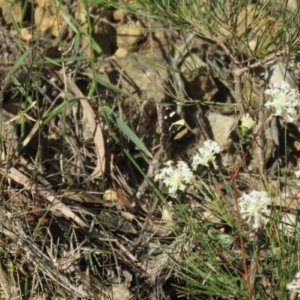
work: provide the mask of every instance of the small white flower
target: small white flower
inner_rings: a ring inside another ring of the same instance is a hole
[[[287,284],[287,289],[292,292],[299,293],[300,291],[300,284],[299,280],[300,276],[300,271],[297,271],[297,272],[294,277],[293,281]]]
[[[256,229],[267,223],[268,219],[266,216],[270,215],[270,210],[266,207],[271,204],[271,200],[266,192],[262,191],[253,191],[248,194],[244,193],[240,199],[239,197],[239,205],[241,217],[249,224],[255,229]]]
[[[296,178],[299,178],[300,176],[300,163],[298,163],[297,170],[296,169],[295,174]]]
[[[169,193],[171,194],[175,194],[178,189],[184,191],[186,187],[186,184],[191,183],[194,178],[194,176],[188,165],[184,162],[182,161],[178,161],[177,164],[176,168],[172,166],[173,161],[168,161],[167,163],[168,167],[161,169],[160,173],[156,174],[154,180],[156,181],[161,179],[164,183],[169,189]]]
[[[187,183],[189,183],[193,180],[194,176],[193,172],[191,170],[187,164],[188,163],[186,163],[182,161],[178,161],[177,166],[179,170],[181,170],[182,173],[185,179],[186,184]]]
[[[192,165],[192,169],[195,170],[197,169],[198,165],[203,165],[207,167],[210,166],[207,164],[215,159],[215,155],[220,152],[220,148],[216,141],[208,140],[204,142],[202,147],[198,148],[194,147],[193,148],[189,150],[189,155],[194,157],[193,158]]]
[[[249,114],[250,113],[246,113],[241,119],[241,127],[247,129],[247,130],[251,130],[255,125],[256,123],[253,119]]]
[[[264,104],[266,105],[264,106],[275,109],[275,115],[280,116],[288,122],[292,122],[296,120],[298,116],[297,109],[296,109],[300,104],[300,95],[295,89],[291,88],[289,84],[283,81],[282,83],[276,83],[272,89],[267,89],[264,93],[272,99]]]

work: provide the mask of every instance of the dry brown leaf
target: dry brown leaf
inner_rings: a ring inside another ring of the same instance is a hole
[[[35,8],[34,15],[35,25],[40,32],[45,33],[50,33],[56,37],[59,36],[60,32],[60,27],[61,27],[63,23],[63,19],[61,11],[54,7],[48,2],[47,3],[43,0],[39,0],[38,2],[37,0],[38,7]]]
[[[82,1],[78,1],[76,5],[75,17],[78,22],[82,25],[84,25],[86,22],[87,21],[85,7],[84,8],[84,3]],[[86,29],[86,26],[85,27]]]
[[[66,77],[62,74],[58,72],[55,72],[62,82],[66,82],[69,89],[72,93],[81,99],[80,101],[83,111],[83,118],[82,123],[88,124],[88,129],[90,136],[94,139],[96,150],[97,158],[97,163],[96,167],[92,173],[84,182],[86,182],[95,178],[103,175],[105,171],[105,147],[104,140],[101,128],[99,124],[96,124],[94,112],[88,101],[87,101],[82,93],[72,80]]]
[[[117,193],[115,191],[111,190],[107,190],[104,192],[103,199],[106,202],[113,202],[118,201]]]
[[[2,13],[2,15],[7,25],[9,25],[13,24],[13,21],[11,15],[12,15],[16,22],[20,23],[22,19],[22,1],[18,0],[11,4],[11,2],[3,0],[0,0],[0,6]]]
[[[77,202],[85,203],[104,204],[104,201],[100,198],[83,190],[65,190],[64,192],[63,190],[62,196],[67,199]]]
[[[21,36],[22,40],[27,41],[31,41],[33,36],[32,35],[27,28],[22,28],[21,31]]]
[[[83,228],[88,228],[89,226],[80,218],[65,205],[59,200],[57,199],[57,195],[52,191],[48,189],[32,183],[33,181],[13,167],[8,170],[4,167],[0,168],[0,172],[12,180],[24,186],[24,188],[30,190],[34,194],[36,194],[48,200],[51,204],[50,210],[54,212],[58,212],[63,214],[67,219],[71,219],[76,223]]]
[[[111,207],[116,206],[117,210],[121,210],[125,207],[124,206],[119,199],[117,193],[115,191],[111,190],[106,190],[104,193],[103,198],[104,202],[104,206],[107,207]]]
[[[83,110],[84,115],[84,119],[86,120],[90,127],[90,129],[93,134],[94,141],[95,143],[97,156],[98,160],[97,161],[97,165],[95,169],[90,176],[92,178],[98,177],[103,175],[105,171],[105,151],[104,140],[101,128],[99,124],[96,124],[95,117],[95,115],[90,105],[87,100],[80,100]],[[81,98],[85,98],[84,97],[81,93]]]

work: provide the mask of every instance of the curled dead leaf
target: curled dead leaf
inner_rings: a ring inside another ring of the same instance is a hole
[[[116,210],[121,210],[125,207],[124,206],[120,201],[116,192],[112,190],[106,190],[104,193],[103,197],[104,203],[103,205],[106,207],[114,207],[114,206],[118,209]]]
[[[116,192],[112,190],[107,190],[104,192],[103,199],[106,202],[111,202],[118,201],[118,197]]]
[[[27,28],[22,28],[21,31],[21,36],[22,40],[27,41],[31,41],[33,37],[32,35]]]
[[[119,190],[113,191],[115,190],[106,190],[104,193],[103,198],[104,202],[104,206],[113,207],[111,206],[116,206],[117,209],[120,210],[124,208],[125,207],[129,209],[133,209],[133,208],[129,202],[124,197]]]
[[[4,19],[6,24],[9,25],[13,24],[13,19],[12,19],[13,17],[15,21],[19,23],[22,19],[22,1],[17,1],[9,2],[11,1],[0,0],[0,6],[2,13],[2,15]]]
[[[98,197],[83,190],[65,190],[67,191],[63,191],[63,197],[69,200],[71,200],[77,202],[86,203],[103,204],[103,200]]]

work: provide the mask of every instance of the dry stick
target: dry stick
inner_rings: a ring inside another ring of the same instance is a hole
[[[239,109],[240,115],[245,115],[245,111],[243,102],[242,89],[241,76],[237,75],[234,71],[234,79],[235,89],[236,99]]]
[[[65,23],[61,26],[59,34],[51,43],[50,47],[57,48],[67,34],[68,32],[69,24],[67,23]]]
[[[245,110],[243,102],[243,96],[242,83],[241,78],[242,80],[242,74],[239,74],[235,71],[241,64],[238,58],[238,46],[237,39],[233,37],[232,41],[232,45],[231,58],[235,69],[233,73],[235,88],[235,93],[236,99],[239,109],[240,116],[246,115],[245,114]],[[230,24],[229,24],[231,28],[236,28],[237,24],[236,25],[237,20],[233,17],[232,12],[232,5],[231,1],[229,1],[227,7],[229,15],[231,18],[229,20]],[[234,19],[235,24],[232,24]]]
[[[124,195],[124,190],[122,193],[121,189],[122,190],[121,188],[119,189],[116,182],[117,182],[114,172],[114,156],[112,153],[110,163],[110,170],[112,181],[113,188],[117,195],[118,200],[122,203],[122,205],[128,209],[133,210],[134,208],[131,204],[129,200],[128,201]]]
[[[29,259],[38,266],[41,271],[49,278],[63,287],[68,289],[74,295],[78,295],[78,292],[82,297],[86,297],[88,295],[83,291],[78,291],[70,282],[67,277],[62,274],[55,269],[48,267],[53,265],[53,261],[34,244],[31,240],[26,234],[20,226],[13,226],[12,215],[8,212],[2,209],[0,219],[1,228],[1,232],[6,236],[13,240],[26,254]]]
[[[146,176],[148,179],[153,177],[155,169],[159,166],[159,163],[160,159],[164,154],[164,153],[163,149],[159,149],[154,156],[153,160],[152,161],[149,166],[148,171]],[[139,187],[136,195],[136,199],[139,200],[140,200],[146,191],[149,185],[147,180],[145,178],[144,180],[140,186]],[[135,202],[134,205],[136,205]]]
[[[283,55],[282,54],[286,53],[286,50],[282,50],[275,53],[268,55],[264,58],[259,60],[259,61],[249,65],[246,67],[237,68],[234,72],[238,76],[240,76],[244,74],[244,73],[260,66],[262,66],[269,62],[274,61],[277,57],[281,57]],[[235,64],[238,66],[240,64],[239,60],[235,57],[232,55],[231,50],[227,47],[225,43],[220,40],[220,39],[213,35],[210,35],[210,39],[216,43],[216,44],[222,48],[226,55],[230,57],[230,58],[233,62]],[[300,38],[296,39],[300,41]]]
[[[97,157],[97,164],[94,170],[82,184],[92,180],[103,175],[105,171],[105,153],[104,140],[102,130],[99,124],[97,124],[95,120],[96,116],[90,105],[80,90],[75,83],[64,75],[54,70],[51,71],[55,73],[56,77],[60,79],[62,83],[66,83],[68,89],[75,95],[80,98],[80,101],[83,111],[85,111],[88,118],[88,122],[91,132],[92,130],[94,140]]]
[[[227,19],[229,27],[231,27],[232,21],[233,12],[232,1],[230,0],[226,0],[225,3],[225,7],[227,14],[228,18]]]
[[[277,58],[282,56],[286,51],[284,50],[282,50],[275,53],[269,55],[255,63],[248,65],[250,66],[245,67],[235,70],[236,74],[239,75],[239,76],[244,74],[244,73],[249,71],[258,67],[262,67],[263,66],[267,63],[273,61]]]
[[[265,150],[264,152],[265,144],[265,140],[264,119],[263,111],[264,101],[264,97],[265,85],[264,74],[262,74],[260,80],[260,108],[258,118],[258,123],[257,127],[259,131],[256,138],[257,146],[257,156],[259,167],[261,174],[266,175],[265,164]]]
[[[89,229],[89,225],[80,218],[58,199],[54,193],[50,190],[45,189],[37,185],[32,183],[32,181],[16,169],[12,167],[8,171],[4,168],[0,168],[0,172],[4,175],[8,176],[11,179],[23,185],[25,189],[30,189],[34,193],[51,202],[52,206],[49,211],[58,212],[62,214],[67,218],[74,221],[80,228]],[[117,245],[133,263],[135,261],[135,265],[143,270],[148,275],[148,270],[139,262],[137,262],[136,258],[122,245],[118,241],[114,241]],[[100,233],[105,237],[109,236],[103,232]]]
[[[256,153],[261,174],[265,175],[266,174],[265,163],[265,141],[264,118],[263,109],[264,103],[264,96],[265,86],[264,73],[263,73],[261,74],[260,75],[260,108],[258,118],[258,123],[257,127],[259,132],[257,134],[256,139],[257,145],[257,149]],[[251,291],[254,289],[256,276],[257,266],[257,258],[252,257],[251,262],[250,270],[252,270],[249,277],[247,277],[247,281],[249,280]],[[255,249],[258,251],[259,253],[259,249]],[[257,231],[257,236],[259,232]]]
[[[239,59],[238,60],[236,51],[231,52],[233,51],[226,46],[224,42],[223,42],[217,37],[211,34],[210,39],[212,40],[223,49],[223,50],[230,58],[235,67],[235,68],[233,72],[235,87],[236,99],[239,109],[240,114],[243,115],[245,114],[245,111],[243,103],[242,90],[241,78],[244,72],[242,73],[240,72],[241,68],[239,66],[241,65]]]
[[[46,199],[52,203],[51,211],[58,212],[62,213],[65,217],[74,221],[78,225],[83,228],[89,228],[88,224],[87,224],[75,214],[65,205],[58,200],[55,193],[38,185],[33,183],[30,179],[13,167],[8,170],[4,168],[0,168],[0,172],[11,179],[23,185],[25,189],[30,189],[34,193]]]
[[[279,131],[278,127],[277,118],[276,116],[273,116],[271,123],[270,130],[271,128],[271,134],[275,145],[276,151],[276,157],[274,162],[270,168],[267,171],[268,176],[272,177],[277,169],[279,163],[280,165],[281,161],[281,151],[279,139]]]
[[[15,293],[14,289],[15,289],[14,285],[8,281],[6,274],[3,269],[2,264],[1,262],[0,264],[0,283],[4,292],[6,296],[6,299],[10,299],[19,296]],[[14,295],[12,295],[12,290],[14,293]]]
[[[194,34],[190,34],[185,40],[182,46],[178,49],[173,58],[171,56],[170,60],[173,71],[172,73],[173,79],[177,87],[176,93],[179,98],[184,99],[185,97],[185,93],[184,84],[180,75],[180,72],[178,66],[181,59],[182,61],[182,57],[184,57],[188,49],[188,46],[192,40],[195,36]],[[181,111],[180,110],[178,111],[177,109],[177,114],[178,112],[180,116]]]
[[[137,240],[134,244],[135,246],[139,245],[142,239],[142,235],[144,231],[147,227],[150,219],[158,203],[158,198],[159,197],[155,196],[155,199],[147,216],[144,222]],[[155,169],[158,167],[160,158],[163,156],[164,152],[162,148],[161,147],[155,155],[150,165],[149,166],[148,171],[146,176],[148,179],[153,177]],[[141,184],[139,188],[136,196],[137,200],[140,200],[142,196],[143,196],[149,185],[147,180],[145,178],[142,184]]]

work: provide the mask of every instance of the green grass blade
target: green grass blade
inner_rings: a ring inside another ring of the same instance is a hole
[[[72,106],[77,99],[78,101],[78,98],[70,98],[72,99],[67,99],[65,102],[58,105],[45,116],[42,121],[43,125],[46,125],[50,121],[56,116],[60,114],[65,110]]]
[[[107,88],[110,89],[115,92],[130,97],[139,101],[141,100],[137,97],[122,89],[117,87],[117,86],[113,84],[108,81],[102,76],[101,76],[98,74],[94,74],[96,81]]]
[[[31,49],[28,49],[17,59],[15,63],[10,70],[7,75],[6,78],[3,89],[5,90],[6,86],[10,81],[12,74],[21,66],[25,64],[24,62],[28,56],[31,52]]]
[[[112,109],[107,106],[104,106],[103,109],[106,114],[114,120],[114,121],[120,129],[136,146],[148,156],[153,159],[153,155],[152,155],[144,144],[128,126],[128,125],[119,118],[117,114],[114,113]]]

